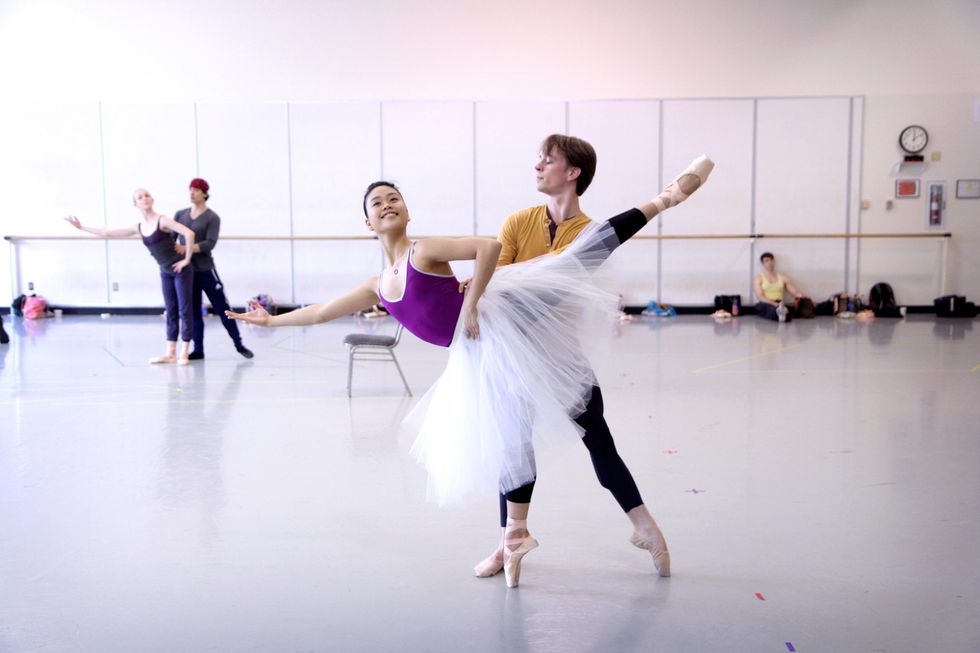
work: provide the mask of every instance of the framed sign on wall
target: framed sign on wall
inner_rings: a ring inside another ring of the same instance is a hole
[[[896,179],[895,196],[898,199],[915,198],[919,197],[919,179]]]
[[[980,179],[959,179],[956,183],[956,199],[980,199]]]

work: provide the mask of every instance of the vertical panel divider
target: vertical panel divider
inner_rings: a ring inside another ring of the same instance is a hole
[[[198,120],[198,113],[197,109],[198,105],[195,101],[193,105],[194,129],[195,157],[195,177],[201,177],[199,154],[199,143]]]
[[[850,236],[852,232],[851,226],[852,214],[851,210],[852,194],[852,176],[853,154],[852,148],[854,124],[853,117],[853,97],[848,102],[847,160],[846,167],[845,200],[845,235]],[[857,279],[852,287],[851,282],[850,258],[851,248],[851,238],[847,237],[844,240],[844,288],[857,292]]]
[[[101,177],[103,210],[103,226],[108,228],[107,194],[106,187],[105,156],[103,114],[102,108],[103,103],[99,101],[98,108]],[[104,250],[105,272],[106,296],[107,306],[111,304],[111,278],[110,267],[109,244],[108,240],[103,240]]]
[[[291,118],[291,104],[286,103],[287,154],[288,203],[289,210],[290,260],[291,298],[291,302],[295,307],[296,303],[295,247],[294,232],[293,182],[292,157]]]
[[[856,152],[856,166],[852,167],[849,177],[853,180],[856,172],[856,196],[849,198],[852,207],[857,201],[857,210],[854,214],[852,219],[854,223],[853,233],[862,234],[862,224],[863,212],[861,208],[861,199],[863,192],[862,180],[863,176],[863,148],[860,143],[863,138],[863,126],[864,108],[863,98],[851,97],[851,119],[856,131],[852,136],[849,145],[850,156],[854,157]],[[854,244],[853,253],[849,260],[853,259],[853,272],[856,287],[860,288],[860,264],[862,244],[858,239]],[[856,117],[860,120],[855,120],[855,112],[858,112]]]
[[[753,269],[756,256],[756,208],[757,174],[758,128],[758,100],[756,97],[753,101],[752,120],[752,141],[751,172],[750,219],[749,232],[752,236],[750,243],[750,254],[748,264],[748,299],[750,304],[755,304],[754,298]]]
[[[663,187],[664,147],[664,102],[661,98],[658,102],[658,175],[656,189],[660,189]],[[663,286],[663,239],[658,237],[657,244],[657,295],[656,300],[659,304],[663,302],[662,294]],[[663,227],[662,218],[658,216],[657,223],[657,236],[663,236]]]
[[[473,195],[472,234],[478,236],[478,188],[477,165],[477,104],[475,100],[472,104],[472,172],[473,186],[472,197]]]
[[[384,126],[383,109],[384,103],[379,100],[379,112],[378,116],[379,120],[379,180],[385,180],[384,161]],[[385,268],[386,261],[383,247],[379,247],[380,266],[379,271],[379,279]]]

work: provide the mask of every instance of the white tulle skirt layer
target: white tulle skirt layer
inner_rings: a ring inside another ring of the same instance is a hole
[[[534,444],[581,440],[582,432],[572,419],[583,412],[596,379],[583,347],[597,330],[607,332],[617,310],[617,297],[593,285],[592,272],[606,259],[618,241],[610,227],[594,225],[563,253],[497,269],[478,305],[480,340],[466,339],[459,320],[446,369],[404,421],[408,431],[417,435],[411,451],[428,473],[428,498],[441,504],[458,502],[473,493],[485,494],[518,488],[536,478]]]

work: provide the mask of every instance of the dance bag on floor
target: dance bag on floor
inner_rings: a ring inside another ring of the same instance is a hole
[[[46,312],[47,304],[43,297],[32,295],[25,298],[22,306],[23,316],[29,319],[35,319],[44,318]]]
[[[801,298],[796,298],[794,308],[794,318],[810,319],[816,317],[814,301],[808,297],[799,297]]]
[[[737,311],[733,311],[733,307],[737,306],[741,307],[742,303],[741,299],[741,295],[716,295],[714,298],[714,306],[715,310],[723,310],[733,314],[737,314]]]
[[[977,316],[978,312],[975,303],[967,301],[965,296],[951,295],[947,295],[935,299],[934,304],[937,317],[960,317],[973,318]]]

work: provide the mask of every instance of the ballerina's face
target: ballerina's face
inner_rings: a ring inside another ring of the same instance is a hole
[[[140,188],[134,192],[133,201],[134,205],[139,209],[148,211],[153,208],[154,200],[148,190]]]
[[[408,210],[400,193],[392,187],[383,185],[373,189],[365,200],[366,218],[366,224],[370,230],[381,233],[385,233],[405,229],[410,218]]]

